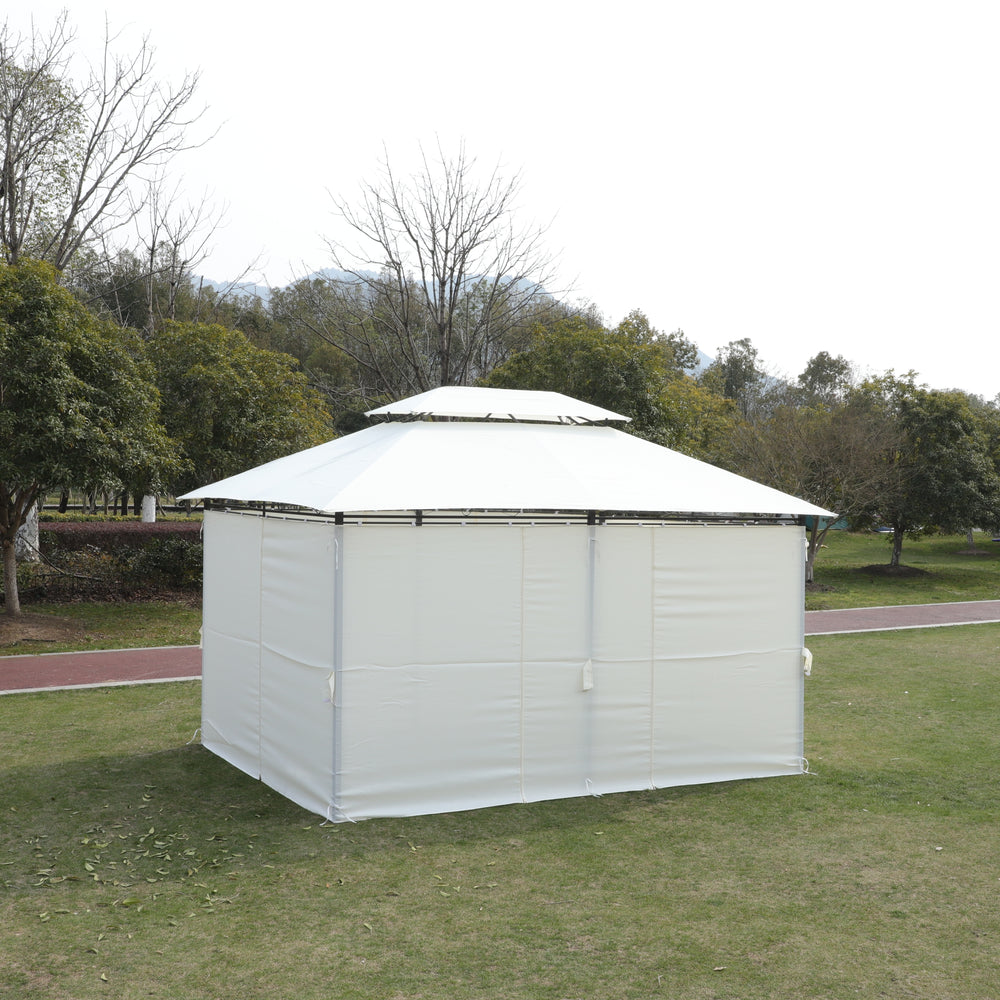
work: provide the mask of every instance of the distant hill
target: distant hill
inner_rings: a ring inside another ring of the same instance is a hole
[[[235,294],[242,297],[260,298],[265,305],[269,302],[270,294],[270,287],[248,282],[240,282],[220,281],[204,276],[194,276],[191,280],[192,286],[196,289],[200,287],[212,287],[218,294]]]
[[[219,281],[203,276],[196,276],[192,278],[192,285],[197,288],[201,285],[213,287],[218,293],[236,294],[242,296],[259,298],[265,305],[269,302],[272,287],[283,289],[302,280],[312,280],[318,278],[336,281],[347,281],[356,280],[353,274],[334,268],[326,268],[311,273],[284,286],[267,286],[249,282],[241,282]],[[362,270],[361,274],[375,278],[375,272]]]
[[[694,374],[699,375],[716,360],[704,352],[699,348],[697,352],[697,363],[694,370]]]

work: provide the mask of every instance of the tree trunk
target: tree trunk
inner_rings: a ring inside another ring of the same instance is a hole
[[[5,613],[8,617],[20,616],[21,610],[19,599],[16,570],[17,564],[14,541],[5,537],[2,542]]]
[[[900,564],[904,533],[902,529],[894,526],[892,540],[892,552],[889,566],[895,568],[899,568]]]
[[[28,562],[36,562],[40,560],[39,547],[39,535],[38,508],[37,503],[30,508],[24,521],[18,529],[15,535],[14,549],[16,559]]]
[[[975,550],[976,547],[974,537],[973,529],[971,527],[967,529],[967,542],[969,550]]]
[[[814,582],[814,564],[819,549],[822,545],[833,521],[832,519],[821,529],[819,525],[820,518],[814,518],[807,536],[805,579],[806,584]]]
[[[60,494],[59,506],[58,507],[58,512],[62,514],[66,513],[68,507],[70,496],[68,489],[63,489]]]

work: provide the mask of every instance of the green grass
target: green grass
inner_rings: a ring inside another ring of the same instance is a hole
[[[966,537],[955,535],[931,536],[903,543],[902,562],[907,569],[918,571],[910,575],[888,576],[866,567],[887,567],[890,555],[889,535],[830,531],[815,564],[815,585],[806,593],[806,609],[811,610],[1000,599],[1000,543],[991,542],[991,535],[975,534],[977,555],[968,554]]]
[[[198,644],[202,619],[200,600],[168,600],[130,603],[116,602],[42,603],[26,605],[22,609],[25,613],[50,615],[55,618],[66,619],[84,631],[82,637],[64,641],[24,641],[0,647],[0,656],[99,649],[113,649]]]
[[[816,668],[805,689],[809,775],[515,806],[428,817],[327,826],[189,741],[199,722],[197,683],[0,697],[0,995],[11,1000],[88,1000],[93,997],[233,1000],[250,997],[322,998],[673,998],[744,1000],[862,997],[995,999],[1000,953],[1000,843],[997,787],[1000,626],[811,638]]]

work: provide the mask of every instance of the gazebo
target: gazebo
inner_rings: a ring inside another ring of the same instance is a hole
[[[803,772],[804,519],[826,510],[615,429],[627,418],[555,393],[445,387],[370,411],[384,422],[194,491],[183,498],[205,500],[202,742],[207,748],[302,806],[333,821],[420,814],[572,796]]]

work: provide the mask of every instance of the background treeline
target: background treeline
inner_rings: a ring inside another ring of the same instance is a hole
[[[845,357],[819,350],[797,376],[787,376],[766,365],[746,337],[720,346],[710,360],[680,331],[658,331],[639,309],[611,326],[594,306],[566,303],[538,289],[514,316],[501,317],[502,333],[466,369],[464,382],[498,387],[556,390],[630,416],[628,431],[804,498],[846,516],[853,528],[889,528],[894,538],[888,560],[898,565],[905,536],[932,530],[994,529],[1000,522],[1000,412],[997,403],[962,392],[928,389],[914,372],[865,373]],[[309,433],[345,433],[365,425],[364,409],[436,384],[432,373],[423,380],[414,377],[414,358],[384,320],[402,310],[401,294],[374,282],[336,271],[334,277],[315,275],[262,297],[230,291],[223,297],[189,279],[182,298],[154,281],[152,301],[173,301],[173,320],[145,316],[171,434],[183,439],[190,472],[183,486],[250,465],[257,433],[241,438],[240,411],[268,419],[266,403],[250,398],[256,388],[273,392],[276,383],[260,379],[244,389],[247,398],[224,414],[219,386],[179,376],[191,366],[181,344],[231,341],[218,357],[236,357],[235,343],[262,359],[272,351],[290,359],[286,371],[302,377],[300,425],[285,410],[286,442],[311,412],[316,422]],[[412,290],[406,319],[423,334],[423,370],[433,371],[432,305]],[[459,300],[455,306],[457,341],[473,339],[462,322],[476,307]],[[217,420],[219,455],[210,463],[204,439]],[[820,522],[811,536],[810,567],[828,525]],[[241,381],[222,373],[219,380],[238,394]],[[171,358],[173,376],[166,378],[164,362]],[[196,318],[208,315],[214,321],[210,328]],[[198,417],[208,409],[216,419]]]

